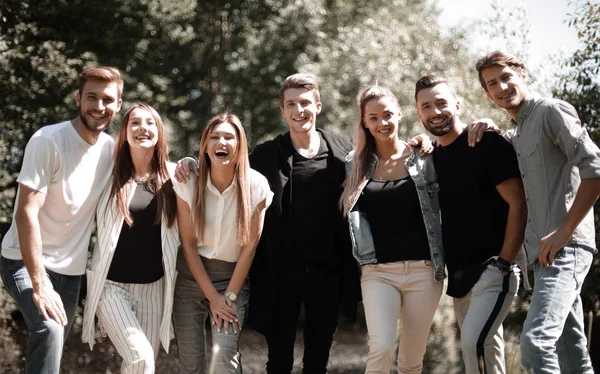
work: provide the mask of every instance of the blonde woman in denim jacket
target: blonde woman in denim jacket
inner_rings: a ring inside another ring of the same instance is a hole
[[[441,296],[445,276],[438,194],[439,190],[431,157],[421,157],[418,152],[398,138],[397,129],[402,116],[399,104],[394,94],[387,88],[377,86],[367,88],[358,96],[358,117],[355,130],[355,151],[348,156],[346,161],[348,174],[341,202],[345,216],[348,218],[354,256],[362,267],[361,283],[369,340],[369,350],[366,373],[389,373],[392,367],[398,317],[402,322],[397,366],[399,373],[420,373],[431,324]]]

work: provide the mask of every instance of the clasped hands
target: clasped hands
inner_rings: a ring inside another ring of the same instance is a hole
[[[241,326],[242,322],[239,320],[237,312],[237,307],[236,303],[231,301],[222,294],[218,293],[213,299],[209,301],[211,313],[211,321],[212,325],[217,327],[217,331],[220,332],[222,327],[227,335],[229,324],[232,324],[234,333],[236,333],[241,330]]]

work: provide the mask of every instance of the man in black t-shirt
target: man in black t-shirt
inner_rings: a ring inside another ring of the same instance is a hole
[[[293,366],[293,355],[297,324],[301,306],[304,305],[304,343],[303,372],[313,374],[326,373],[329,354],[340,311],[348,317],[355,317],[357,304],[360,297],[360,287],[357,267],[351,251],[347,224],[343,219],[338,203],[345,177],[344,159],[353,146],[348,138],[316,127],[316,118],[321,109],[318,85],[314,77],[306,74],[295,74],[285,79],[280,90],[280,109],[290,131],[257,146],[250,155],[250,165],[267,178],[274,193],[273,202],[266,213],[263,232],[250,273],[251,288],[248,323],[266,337],[268,345],[267,373],[291,373]]]
[[[432,156],[439,181],[443,244],[449,276],[447,294],[453,297],[456,317],[460,327],[463,356],[466,373],[504,373],[505,369],[502,322],[508,313],[518,288],[521,267],[525,271],[525,261],[517,260],[523,240],[527,216],[525,199],[515,152],[506,140],[494,132],[485,132],[479,147],[469,147],[465,126],[458,117],[461,104],[444,77],[427,75],[421,78],[416,85],[415,96],[419,118],[424,126],[436,139],[435,149]]]

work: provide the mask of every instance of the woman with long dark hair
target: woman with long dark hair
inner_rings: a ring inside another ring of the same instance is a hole
[[[176,219],[176,200],[171,179],[176,164],[169,163],[167,145],[163,123],[159,115],[151,106],[142,103],[135,105],[124,115],[116,140],[114,158],[113,178],[100,200],[97,210],[98,236],[90,267],[87,271],[87,297],[84,314],[82,340],[89,343],[92,349],[95,341],[94,317],[98,316],[98,323],[102,332],[108,336],[123,359],[121,373],[154,373],[156,360],[161,342],[167,353],[172,335],[171,316],[176,273],[175,266],[178,243]]]
[[[200,373],[206,371],[212,373],[241,373],[241,366],[238,341],[249,298],[248,274],[262,230],[265,212],[273,198],[266,178],[249,167],[247,140],[240,119],[233,114],[223,113],[212,118],[205,127],[200,144],[198,176],[192,175],[186,182],[174,184],[177,195],[178,218],[182,250],[177,261],[178,276],[175,291],[174,322],[182,373]],[[208,318],[211,322],[212,347],[207,346],[205,326]]]

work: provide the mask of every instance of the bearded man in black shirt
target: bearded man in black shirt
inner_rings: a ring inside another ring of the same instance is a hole
[[[503,138],[494,132],[486,132],[477,148],[469,147],[466,126],[458,117],[461,105],[446,78],[429,75],[421,78],[416,85],[415,96],[419,118],[426,129],[435,136],[436,141],[433,158],[440,188],[440,203],[442,218],[442,234],[448,273],[448,283],[447,294],[453,297],[455,313],[461,332],[461,341],[466,373],[505,373],[503,332],[502,323],[508,313],[517,291],[522,270],[526,269],[525,257],[521,250],[527,218],[526,204],[517,161],[513,147]]]

